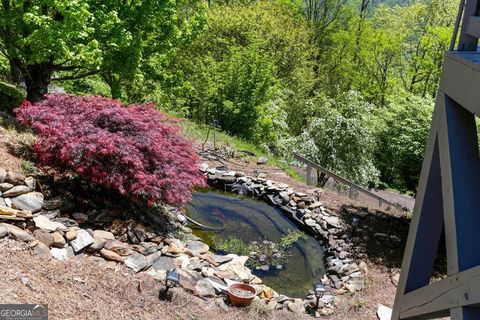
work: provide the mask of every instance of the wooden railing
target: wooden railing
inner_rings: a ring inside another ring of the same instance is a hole
[[[374,193],[363,187],[356,184],[349,180],[334,173],[329,170],[324,168],[308,159],[307,159],[300,155],[294,153],[294,158],[298,161],[307,165],[307,185],[312,185],[312,168],[317,170],[317,171],[321,172],[327,176],[332,178],[339,183],[349,186],[349,197],[354,200],[356,191],[360,192],[378,201],[378,206],[381,208],[383,204],[395,207],[401,210],[403,210],[402,206],[396,203],[394,203]]]

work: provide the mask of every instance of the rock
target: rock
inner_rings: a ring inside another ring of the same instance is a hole
[[[398,273],[396,273],[392,275],[391,274],[391,279],[392,283],[396,286],[398,286],[400,275],[400,273],[396,272]]]
[[[16,185],[20,185],[24,183],[24,180],[27,178],[23,174],[18,172],[8,171],[5,178],[5,182],[7,182]]]
[[[317,223],[314,219],[313,219],[309,218],[308,219],[304,219],[306,220],[304,221],[307,226],[313,227],[318,224]]]
[[[183,224],[184,223],[185,223],[187,219],[186,218],[183,214],[177,214],[177,221]]]
[[[135,272],[138,272],[142,270],[147,266],[147,262],[145,256],[139,253],[135,252],[133,254],[127,257],[124,261],[125,265],[131,269]]]
[[[113,233],[107,231],[101,230],[94,230],[93,233],[93,237],[94,239],[97,238],[112,240],[115,240]]]
[[[186,243],[187,249],[187,253],[189,252],[193,255],[195,256],[196,255],[205,253],[209,251],[209,246],[200,241],[187,241]]]
[[[12,200],[9,198],[2,198],[4,201],[7,207],[12,208]]]
[[[77,253],[93,243],[93,237],[86,231],[82,229],[81,229],[77,232],[77,236],[75,240],[70,241],[70,244],[76,253]]]
[[[331,303],[333,302],[335,297],[332,295],[323,295],[320,300],[324,303],[326,304]]]
[[[3,182],[5,183],[0,183],[0,191],[3,192],[8,190],[14,187],[14,185],[9,183]]]
[[[160,290],[162,290],[162,284],[157,281],[154,277],[150,276],[146,276],[146,277],[140,280],[138,285],[138,289],[139,291],[142,295],[146,295],[154,297],[158,296]]]
[[[145,256],[146,260],[146,268],[147,268],[153,265],[161,256],[161,252],[159,251],[158,251],[151,254]]]
[[[76,212],[72,214],[73,217],[78,224],[82,224],[88,221],[88,217],[89,218],[87,214],[79,212]]]
[[[215,290],[208,279],[203,278],[203,279],[198,280],[195,286],[195,293],[200,296],[203,297],[215,297]]]
[[[277,308],[278,302],[275,300],[274,299],[270,300],[267,304],[267,310],[275,310],[276,306]]]
[[[63,230],[61,231],[66,230],[66,227],[62,224],[58,222],[54,222],[42,215],[33,218],[36,227],[42,230],[46,231],[50,231]]]
[[[25,185],[27,185],[31,190],[35,190],[36,188],[36,180],[32,177],[27,177],[24,181]]]
[[[189,266],[190,262],[190,260],[188,256],[180,256],[178,257],[173,259],[174,264],[178,266],[183,269],[185,269]]]
[[[345,275],[349,275],[355,272],[359,271],[359,270],[358,266],[354,263],[350,263],[352,264],[347,264],[343,266],[340,270],[340,273]]]
[[[51,248],[50,251],[52,256],[57,260],[64,261],[68,260],[68,254],[67,249],[63,248]]]
[[[175,268],[176,267],[173,261],[170,257],[162,256],[154,262],[152,266],[154,270],[158,271],[159,270],[170,270]]]
[[[78,232],[77,231],[73,229],[69,229],[66,233],[66,235],[65,236],[68,241],[70,241],[74,240],[77,236]]]
[[[34,237],[46,245],[46,246],[51,247],[54,241],[53,239],[53,235],[52,234],[45,231],[39,230],[41,229],[35,229],[33,233]]]
[[[270,287],[264,286],[263,285],[263,289],[260,294],[260,297],[263,298],[269,299],[273,297],[273,291]]]
[[[7,173],[5,169],[4,168],[0,168],[0,183],[3,183],[5,180]]]
[[[100,255],[104,258],[108,260],[120,262],[124,262],[125,258],[112,251],[111,251],[104,248],[100,250]]]
[[[317,208],[322,206],[324,204],[321,202],[318,201],[314,202],[307,207],[311,210],[313,210]]]
[[[1,226],[0,224],[0,238],[2,238],[6,236],[7,234],[8,236],[8,228],[4,226]]]
[[[207,163],[202,163],[199,167],[200,171],[205,172],[208,170],[209,166]]]
[[[225,278],[231,277],[233,279],[238,279],[242,281],[249,281],[252,277],[251,271],[248,268],[244,267],[244,265],[248,258],[247,256],[241,256],[230,254],[229,256],[233,258],[232,261],[226,263],[221,265],[217,269],[216,274],[221,278],[223,274]]]
[[[215,271],[213,268],[205,267],[203,268],[202,268],[201,272],[204,277],[212,277],[214,275]]]
[[[7,228],[9,233],[12,238],[19,241],[28,242],[35,240],[35,239],[31,234],[24,230],[20,229],[20,228],[13,225],[7,224],[1,224]]]
[[[42,193],[36,192],[31,192],[12,198],[12,202],[15,207],[20,210],[24,210],[34,212],[32,213],[37,212],[41,210],[43,206],[44,202],[44,197]]]
[[[0,206],[3,206],[8,207],[4,199],[0,197]],[[1,191],[0,193],[1,195]]]
[[[60,198],[55,198],[47,200],[44,203],[43,208],[47,210],[52,210],[59,209],[63,204],[63,200]]]
[[[104,248],[113,251],[122,256],[128,256],[132,254],[133,254],[133,249],[128,246],[128,244],[122,242],[117,240],[106,240],[108,241],[104,244]]]
[[[52,235],[53,237],[53,241],[52,246],[60,248],[62,248],[65,246],[66,242],[63,236],[58,232],[54,232]]]
[[[377,317],[381,320],[390,320],[392,315],[392,309],[385,306],[381,304],[379,304],[377,310]]]
[[[38,242],[36,246],[34,247],[34,251],[36,255],[43,259],[49,260],[52,259],[52,254],[48,246],[42,242]]]
[[[342,225],[339,218],[335,216],[323,216],[322,218],[330,225],[336,228],[342,228]]]
[[[291,301],[287,303],[287,308],[294,313],[299,314],[305,313],[304,312],[305,310],[302,299],[294,299],[293,303],[292,301]]]
[[[258,166],[259,165],[263,165],[267,163],[268,159],[269,158],[264,157],[260,157],[257,161]]]
[[[167,250],[167,252],[174,254],[182,253],[185,252],[186,249],[184,245],[181,240],[175,239],[170,239],[169,242]]]
[[[107,240],[105,239],[94,238],[94,241],[92,245],[90,245],[89,249],[98,251],[99,250],[103,249],[105,244],[107,243]]]
[[[17,185],[19,186],[14,186],[14,187],[4,192],[3,193],[3,197],[13,197],[28,193],[32,190],[28,187],[23,185]]]

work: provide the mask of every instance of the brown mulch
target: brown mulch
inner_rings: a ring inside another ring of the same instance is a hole
[[[1,127],[0,128],[0,167],[3,167],[4,169],[16,171],[21,171],[21,168],[22,160],[10,154],[8,149],[5,143],[4,144],[5,138],[5,131],[6,130]]]
[[[292,313],[284,311],[267,311],[262,305],[256,304],[246,308],[229,308],[225,310],[216,305],[214,299],[206,301],[185,292],[181,289],[175,287],[172,302],[158,300],[159,287],[152,287],[152,290],[140,289],[149,287],[140,285],[148,282],[146,274],[136,274],[121,264],[108,268],[84,256],[78,256],[65,262],[53,260],[41,260],[27,245],[8,239],[1,239],[0,244],[0,268],[2,272],[0,276],[1,303],[13,303],[48,304],[49,319],[103,319],[107,320],[154,319],[171,320],[184,319],[240,319],[270,319],[287,320],[292,319]],[[309,319],[305,316],[295,316],[296,319]]]

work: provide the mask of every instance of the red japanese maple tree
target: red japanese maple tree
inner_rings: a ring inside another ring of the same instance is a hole
[[[126,106],[119,101],[100,97],[51,94],[44,100],[34,104],[24,101],[20,107],[15,110],[16,115],[20,122],[31,127],[37,135],[34,148],[39,167],[46,169],[51,168],[60,173],[75,173],[90,182],[114,189],[121,194],[137,199],[143,199],[150,205],[158,201],[173,204],[183,203],[189,200],[194,187],[203,183],[203,177],[198,168],[199,157],[193,149],[190,141],[181,136],[179,131],[178,120],[169,117],[155,109],[153,104],[137,104]]]

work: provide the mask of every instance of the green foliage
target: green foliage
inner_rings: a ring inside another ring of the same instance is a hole
[[[16,107],[20,105],[24,98],[24,95],[21,90],[20,90],[13,85],[6,83],[0,81],[0,110],[4,110],[11,111]]]
[[[249,251],[249,246],[242,240],[238,238],[231,236],[226,239],[228,240],[221,241],[219,245],[218,244],[218,249],[219,249],[226,252],[241,255],[248,255]]]
[[[388,110],[380,110],[379,115],[382,125],[377,132],[378,142],[376,164],[381,172],[381,180],[402,190],[402,191],[415,190],[418,180],[423,160],[433,108],[434,100],[428,97],[424,98],[415,96],[411,96],[401,100],[399,99],[391,103]]]
[[[289,231],[287,234],[282,236],[280,240],[280,246],[285,249],[292,247],[296,242],[305,237],[304,233],[298,230],[294,231]]]

